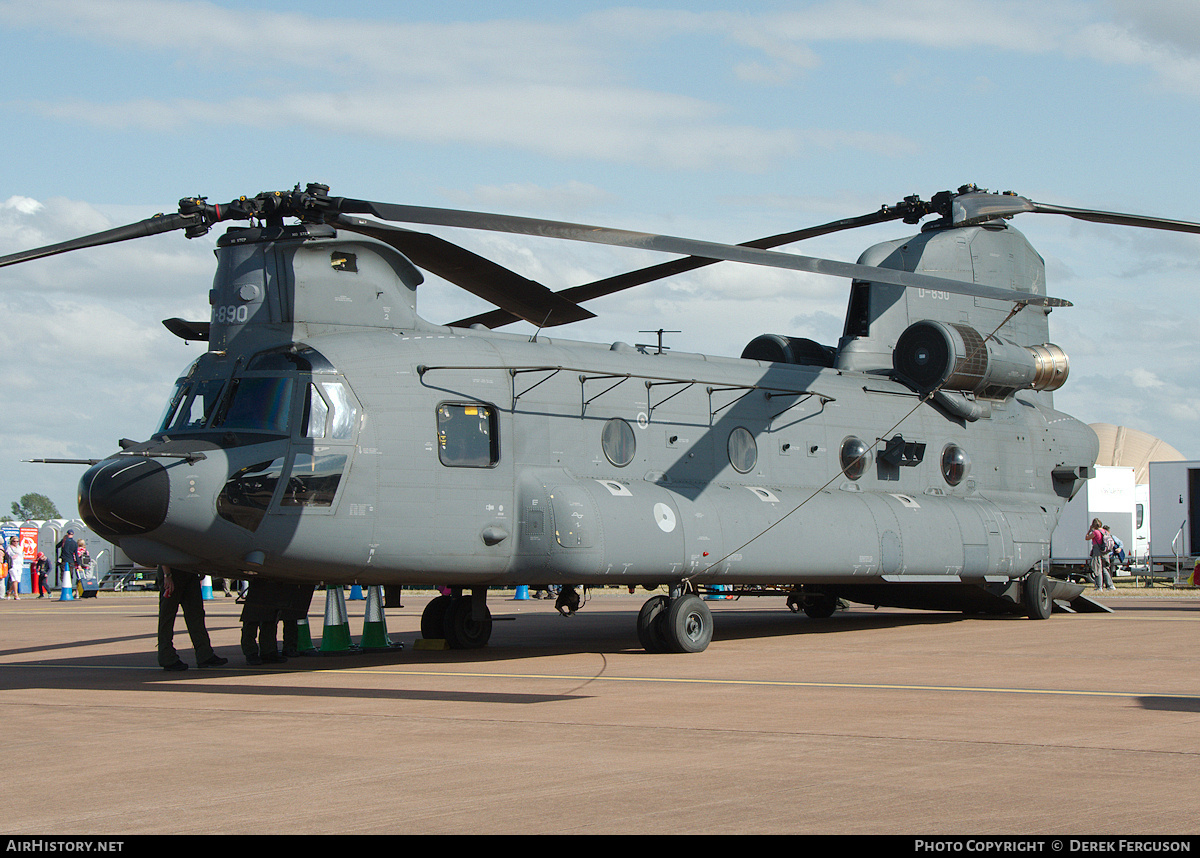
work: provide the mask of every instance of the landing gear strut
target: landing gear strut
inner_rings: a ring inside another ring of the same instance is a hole
[[[712,640],[713,622],[711,613],[707,605],[694,593],[673,589],[671,596],[657,595],[650,598],[638,613],[637,628],[639,641],[648,652],[702,652]]]

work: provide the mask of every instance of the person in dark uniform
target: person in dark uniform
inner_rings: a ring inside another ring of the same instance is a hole
[[[315,583],[288,585],[291,590],[290,604],[281,610],[280,614],[283,630],[282,634],[283,652],[286,657],[298,656],[302,654],[299,648],[299,620],[306,617],[310,607],[315,588]]]
[[[241,616],[242,627],[241,638],[241,647],[248,664],[252,665],[284,663],[288,659],[278,650],[278,624],[282,613],[293,605],[295,597],[293,585],[266,579],[254,578],[249,582]]]
[[[201,587],[201,578],[198,574],[160,566],[157,574],[159,591],[158,642],[157,652],[159,665],[167,671],[183,671],[188,667],[179,657],[173,644],[174,626],[178,611],[182,607],[186,626],[193,645],[198,668],[217,667],[226,664],[228,660],[215,654],[206,628]]]
[[[64,574],[68,577],[74,573],[78,547],[73,530],[68,529],[62,540],[57,544],[58,554],[58,568],[60,572],[60,581],[64,580]],[[74,584],[73,577],[69,583]]]

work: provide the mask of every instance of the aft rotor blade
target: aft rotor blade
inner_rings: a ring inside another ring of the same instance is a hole
[[[965,226],[1003,218],[1008,218],[1024,212],[1056,214],[1093,222],[1200,234],[1200,223],[1123,213],[1077,208],[1040,203],[1015,194],[998,194],[983,192],[976,192],[957,195],[951,203],[952,226]]]
[[[196,222],[195,216],[177,214],[162,214],[134,223],[52,245],[8,255],[0,258],[0,268],[27,261],[81,249],[145,237],[188,227]]]
[[[1033,202],[1033,211],[1065,215],[1078,219],[1094,222],[1200,234],[1200,223],[1129,214],[1073,208]]]
[[[538,326],[564,324],[595,317],[593,313],[541,284],[523,277],[507,268],[450,242],[432,235],[343,215],[335,219],[336,226],[382,240],[402,252],[416,265],[498,306],[505,312]]]
[[[1069,302],[1057,298],[902,271],[699,240],[571,223],[466,211],[338,199],[334,202],[339,211],[361,211],[386,220],[484,230],[564,239],[658,251],[708,259],[725,260],[937,291],[1045,306],[1070,306]]]
[[[623,273],[589,283],[561,290],[558,294],[575,302],[581,302],[609,295],[630,288],[718,263],[722,260],[690,256]],[[762,238],[740,244],[739,246],[761,249],[768,249],[831,233],[875,224],[912,216],[910,210],[885,206],[876,212]],[[520,320],[517,316],[503,310],[494,310],[451,323],[455,327],[468,327],[474,324],[481,324],[489,328],[496,328]],[[546,326],[552,326],[557,323],[552,321]]]

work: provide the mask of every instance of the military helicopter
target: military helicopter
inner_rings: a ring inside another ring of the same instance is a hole
[[[89,467],[79,483],[80,517],[136,561],[226,576],[363,585],[444,584],[452,592],[429,602],[421,631],[459,648],[483,647],[491,635],[488,587],[562,585],[557,605],[565,615],[580,609],[580,588],[614,585],[660,590],[638,612],[638,639],[648,651],[699,652],[711,642],[714,621],[703,594],[777,595],[810,617],[829,617],[841,599],[867,604],[971,612],[1005,611],[1044,620],[1056,609],[1088,610],[1081,586],[1048,575],[1050,536],[1065,504],[1093,472],[1099,442],[1090,427],[1053,408],[1052,394],[1068,377],[1068,358],[1049,338],[1048,314],[1070,302],[1047,296],[1043,260],[1008,220],[1020,213],[1050,213],[1114,224],[1200,233],[1195,223],[1056,206],[967,186],[922,200],[914,195],[865,215],[735,245],[553,221],[340,198],[316,184],[213,204],[201,197],[181,199],[177,212],[0,259],[0,266],[178,229],[193,238],[226,221],[242,221],[219,236],[209,321],[165,320],[168,330],[209,347],[179,378],[157,431]],[[554,339],[542,330],[592,316],[581,302],[723,260],[845,277],[852,282],[843,335],[836,347],[778,333],[759,336],[736,358]],[[400,224],[498,231],[663,251],[677,259],[557,292],[432,234]],[[934,216],[916,235],[875,245],[850,264],[771,250],[813,236],[895,220],[914,225]],[[423,268],[482,297],[498,309],[445,326],[416,314]],[[534,337],[494,330],[520,318],[539,327]]]

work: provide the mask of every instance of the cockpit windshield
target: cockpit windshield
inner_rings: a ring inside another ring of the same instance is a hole
[[[185,379],[179,382],[159,427],[159,432],[195,430],[203,428],[208,422],[220,400],[225,383],[223,379],[210,379],[193,382]]]
[[[227,405],[212,419],[212,429],[256,431],[287,434],[293,384],[292,378],[276,377],[246,377],[233,380]]]
[[[212,431],[223,433],[269,434],[336,441],[351,441],[357,429],[359,408],[347,385],[334,374],[333,367],[320,355],[309,348],[296,353],[274,349],[252,357],[244,370],[230,373],[220,362],[202,356],[179,381],[157,429],[158,435]]]
[[[175,433],[208,429],[288,434],[291,402],[294,381],[292,377],[273,376],[234,378],[227,392],[225,379],[181,380],[159,426],[159,433]]]

